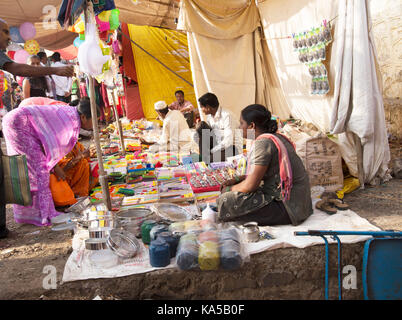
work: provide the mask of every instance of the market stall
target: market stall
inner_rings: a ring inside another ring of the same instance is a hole
[[[96,154],[91,160],[91,172],[99,178],[100,185],[93,189],[88,197],[82,198],[57,219],[52,228],[55,232],[74,229],[73,250],[65,266],[63,282],[93,278],[117,277],[152,271],[162,268],[176,268],[180,270],[236,272],[249,262],[251,254],[291,246],[301,248],[323,243],[319,240],[294,237],[293,232],[314,229],[379,230],[349,209],[332,216],[315,209],[313,214],[299,226],[260,227],[256,224],[220,223],[215,201],[221,194],[221,186],[226,181],[246,174],[248,149],[246,142],[241,154],[224,162],[205,164],[195,153],[152,152],[141,142],[141,138],[154,142],[159,141],[161,132],[158,121],[147,121],[154,118],[154,112],[143,112],[149,118],[133,121],[125,117],[120,119],[116,106],[118,100],[126,94],[117,61],[121,47],[118,38],[119,10],[113,6],[106,8],[88,2],[90,7],[68,13],[60,9],[58,21],[75,34],[74,44],[78,47],[79,70],[88,77],[92,116],[96,120],[95,81],[105,85],[116,121],[103,130],[99,129],[97,122],[93,122]],[[243,17],[242,29],[225,36],[215,34],[213,39],[205,35],[214,31],[198,27],[200,17],[191,10],[192,1],[182,1],[186,5],[181,14],[187,14],[184,24],[188,35],[197,96],[202,92],[213,91],[232,102],[231,108],[236,112],[249,103],[262,102],[274,111],[280,132],[296,142],[296,150],[302,159],[310,177],[314,206],[324,191],[344,191],[341,153],[336,137],[324,135],[314,126],[288,119],[289,111],[284,105],[272,103],[285,99],[273,85],[267,93],[267,76],[264,72],[266,63],[261,43],[260,22],[257,8],[253,3]],[[320,74],[309,80],[315,95],[326,95],[329,91],[328,77]],[[312,48],[303,45],[297,56],[312,54],[313,58],[308,67],[326,74],[325,59],[315,58]],[[240,71],[224,61],[228,56],[218,58],[212,55],[221,53],[226,44],[230,44],[230,53],[239,59],[242,66]],[[331,37],[324,38],[314,50],[317,55],[332,41]],[[326,25],[316,27],[318,35],[332,33]],[[146,76],[146,65],[138,69],[140,79],[153,80]],[[345,243],[359,242],[367,237],[356,236],[345,239]],[[148,96],[147,107],[159,96],[158,92]],[[129,26],[130,32],[145,37],[135,26]],[[210,72],[220,68],[231,68],[230,72]],[[250,48],[257,54],[249,56]],[[270,80],[275,81],[273,69]]]

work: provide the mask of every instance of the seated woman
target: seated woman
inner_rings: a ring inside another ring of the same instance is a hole
[[[3,120],[3,127],[8,155],[22,154],[26,155],[33,205],[25,207],[18,205],[13,205],[14,216],[16,223],[27,223],[39,226],[46,226],[51,225],[51,219],[61,214],[61,212],[56,211],[50,188],[50,171],[55,170],[56,174],[61,173],[56,165],[61,160],[73,149],[78,140],[80,128],[88,130],[92,129],[92,120],[89,99],[82,100],[76,108],[59,101],[43,98],[30,98],[23,101],[19,108],[13,110],[6,115]]]
[[[271,114],[264,106],[256,104],[247,107],[241,111],[240,127],[243,131],[243,137],[247,139],[247,130],[254,130],[255,140],[248,159],[247,175],[243,177],[238,181],[232,180],[225,183],[221,188],[222,193],[217,201],[218,207],[218,217],[220,221],[229,221],[246,222],[255,221],[262,225],[282,225],[287,224],[298,225],[311,215],[313,211],[310,191],[309,178],[301,160],[297,155],[291,142],[285,137],[277,133],[277,124],[275,120],[271,120]]]
[[[23,89],[24,99],[26,99],[32,97],[47,97],[46,92],[50,92],[50,88],[48,88],[46,77],[42,76],[43,77],[28,77],[23,80],[23,86],[22,84]],[[35,55],[31,56],[30,56],[28,60],[28,64],[34,66],[41,66],[39,56]]]
[[[98,183],[98,178],[91,175],[90,162],[89,164],[90,150],[85,148],[81,143],[77,142],[73,148],[55,167],[51,173],[50,187],[55,205],[58,207],[62,207],[76,203],[75,197],[84,197],[89,195],[90,190],[94,188]],[[67,183],[58,183],[62,180]]]

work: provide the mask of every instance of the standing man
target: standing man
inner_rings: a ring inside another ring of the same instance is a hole
[[[4,20],[0,19],[0,69],[4,70],[17,76],[30,77],[38,77],[53,74],[64,77],[71,77],[73,73],[73,67],[71,66],[54,67],[30,66],[31,65],[17,63],[12,60],[4,53],[10,41],[10,36],[8,24]],[[7,237],[8,231],[6,227],[6,215],[5,196],[3,184],[3,172],[1,158],[2,154],[1,145],[0,147],[0,239]]]
[[[177,90],[175,93],[176,101],[169,105],[169,109],[172,110],[177,110],[181,112],[184,116],[187,122],[189,127],[192,128],[194,124],[194,108],[191,102],[184,99],[184,92],[181,90]]]
[[[56,89],[56,100],[61,101],[68,103],[72,102],[71,101],[71,96],[72,78],[63,76],[53,75],[52,78],[54,80]],[[65,67],[66,65],[61,62],[60,53],[56,52],[51,56],[51,60],[53,61],[52,67]]]
[[[54,80],[50,76],[46,76],[47,85],[50,90],[51,91],[47,94],[49,98],[56,99],[56,89]],[[47,56],[45,52],[40,52],[36,55],[40,58],[40,64],[45,67],[47,67],[49,61]]]
[[[200,151],[202,158],[206,163],[215,162],[226,161],[227,158],[238,154],[243,145],[242,141],[243,141],[239,127],[239,123],[230,112],[219,106],[219,102],[217,96],[212,93],[206,93],[198,99],[203,113],[207,116],[206,122],[202,121],[197,125],[197,134]]]

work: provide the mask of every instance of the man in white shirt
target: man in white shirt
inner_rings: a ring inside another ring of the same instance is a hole
[[[71,96],[72,78],[70,77],[63,77],[55,75],[52,75],[52,79],[54,80],[56,89],[56,100],[61,101],[68,103],[71,102]],[[51,56],[51,60],[54,61],[52,65],[52,67],[59,67],[64,66],[66,65],[61,62],[60,53],[56,52]]]
[[[203,113],[207,116],[206,122],[203,121],[198,124],[197,129],[197,136],[202,157],[202,160],[207,163],[214,162],[226,161],[227,158],[238,154],[242,149],[243,142],[241,133],[239,129],[239,123],[234,117],[232,113],[219,106],[219,102],[215,94],[211,93],[206,93],[198,99]]]
[[[157,101],[154,105],[159,117],[163,120],[163,124],[162,133],[157,144],[148,142],[141,138],[141,143],[149,145],[153,145],[150,149],[151,152],[166,152],[168,151],[186,154],[190,154],[192,152],[198,152],[197,147],[191,137],[191,130],[190,130],[186,120],[181,112],[177,110],[170,110],[165,101]]]

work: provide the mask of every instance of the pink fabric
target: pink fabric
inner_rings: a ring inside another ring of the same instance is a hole
[[[80,83],[79,90],[80,90],[80,94],[81,98],[89,96],[87,94],[86,84],[84,83]]]
[[[42,97],[33,97],[25,99],[20,103],[19,107],[21,107],[31,105],[68,105],[67,103],[48,98]]]
[[[33,100],[27,99],[24,106],[17,108],[6,114],[3,120],[3,131],[7,147],[7,151],[8,155],[25,154],[27,159],[28,171],[33,202],[31,206],[26,207],[18,205],[13,205],[14,211],[14,218],[17,223],[27,223],[39,226],[47,226],[51,224],[50,219],[62,213],[56,211],[49,186],[50,178],[50,171],[58,161],[68,153],[77,142],[80,128],[80,119],[77,112],[73,107],[62,105],[57,106],[55,105],[42,106],[29,104]],[[42,98],[30,98],[33,99],[40,99],[44,102],[52,99]]]
[[[288,153],[286,148],[282,141],[273,134],[263,134],[258,136],[256,140],[264,139],[268,139],[272,140],[277,148],[278,152],[278,159],[280,171],[281,187],[281,194],[284,202],[290,199],[290,194],[292,186],[292,181],[293,179],[292,174],[292,170],[290,161]],[[251,170],[250,158],[248,159],[247,174],[248,176]],[[294,148],[294,144],[288,139],[285,136],[281,135],[283,137],[292,144]]]

